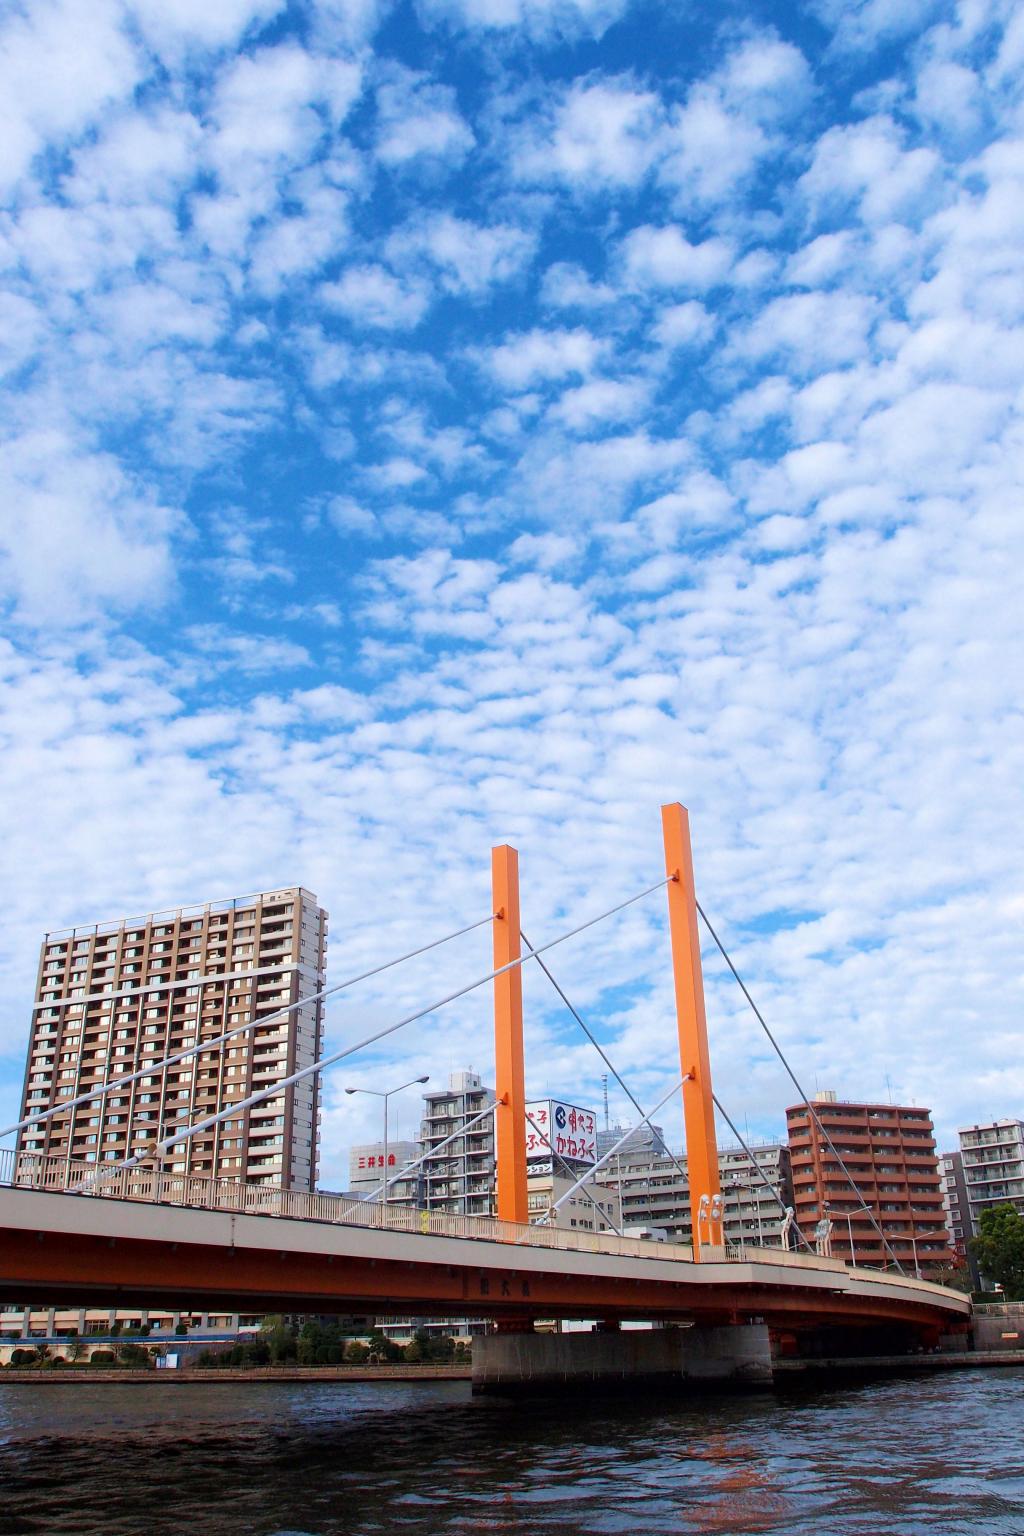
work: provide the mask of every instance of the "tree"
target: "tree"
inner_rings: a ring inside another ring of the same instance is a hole
[[[286,1323],[281,1315],[269,1315],[263,1319],[260,1330],[260,1339],[268,1346],[271,1363],[278,1364],[297,1357],[297,1340],[296,1331]]]
[[[982,1211],[977,1236],[971,1240],[971,1249],[987,1279],[1002,1286],[1006,1300],[1024,1300],[1024,1219],[1012,1205],[1005,1204]]]
[[[150,1355],[148,1350],[141,1345],[129,1341],[119,1346],[117,1356],[119,1363],[125,1366],[137,1368],[150,1366]]]

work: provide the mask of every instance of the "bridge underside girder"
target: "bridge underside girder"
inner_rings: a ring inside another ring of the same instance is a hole
[[[517,1266],[513,1249],[507,1266],[466,1264],[414,1263],[364,1257],[73,1233],[0,1229],[0,1299],[16,1303],[124,1306],[234,1312],[341,1312],[446,1317],[643,1319],[714,1324],[763,1321],[779,1331],[798,1333],[831,1325],[873,1327],[895,1323],[932,1336],[937,1330],[936,1309],[926,1304],[881,1296],[861,1297],[821,1288],[737,1283],[725,1273],[714,1286],[594,1275],[543,1273]]]

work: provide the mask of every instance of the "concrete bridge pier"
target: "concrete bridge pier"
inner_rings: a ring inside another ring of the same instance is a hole
[[[584,1387],[595,1382],[618,1383],[624,1386],[706,1384],[745,1389],[771,1387],[773,1376],[770,1329],[763,1324],[679,1327],[622,1331],[602,1329],[589,1333],[550,1334],[502,1331],[473,1339],[472,1380],[474,1393],[538,1392],[552,1386]]]

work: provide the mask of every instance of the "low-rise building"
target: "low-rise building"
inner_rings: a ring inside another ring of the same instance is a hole
[[[386,1181],[394,1180],[387,1187],[387,1203],[422,1208],[425,1204],[425,1181],[422,1166],[409,1167],[419,1161],[422,1149],[417,1141],[402,1140],[387,1143],[382,1141],[352,1146],[349,1156],[349,1191],[366,1197],[382,1190]]]
[[[18,1353],[32,1350],[52,1361],[87,1364],[96,1353],[102,1358],[128,1344],[139,1344],[151,1352],[164,1350],[190,1355],[211,1344],[233,1344],[254,1338],[263,1322],[260,1316],[178,1310],[124,1309],[86,1307],[7,1307],[0,1311],[0,1364],[9,1365]]]
[[[718,1162],[723,1204],[723,1229],[726,1245],[784,1246],[785,1210],[793,1204],[788,1147],[778,1141],[753,1144],[750,1155],[739,1146],[719,1149]],[[693,1239],[686,1157],[666,1153],[629,1152],[625,1149],[611,1158],[598,1173],[602,1182],[620,1193],[623,1230],[640,1227],[664,1232],[669,1241],[689,1245]]]
[[[617,1189],[592,1179],[573,1194],[569,1195],[579,1176],[564,1172],[545,1171],[528,1176],[528,1216],[531,1223],[542,1222],[564,1229],[590,1231],[600,1233],[621,1231],[622,1223],[620,1198]],[[556,1210],[552,1210],[557,1201],[565,1201]]]

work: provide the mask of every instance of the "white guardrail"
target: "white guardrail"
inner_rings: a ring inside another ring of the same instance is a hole
[[[693,1263],[693,1247],[613,1234],[516,1223],[483,1216],[468,1216],[362,1201],[335,1195],[292,1191],[207,1176],[174,1174],[142,1167],[125,1168],[66,1160],[62,1157],[0,1149],[0,1187],[63,1193],[92,1198],[160,1204],[407,1233],[480,1240],[550,1249]],[[704,1262],[750,1263],[851,1274],[859,1279],[905,1283],[935,1294],[944,1294],[944,1287],[872,1270],[850,1270],[843,1260],[759,1246],[705,1246],[701,1249]]]

